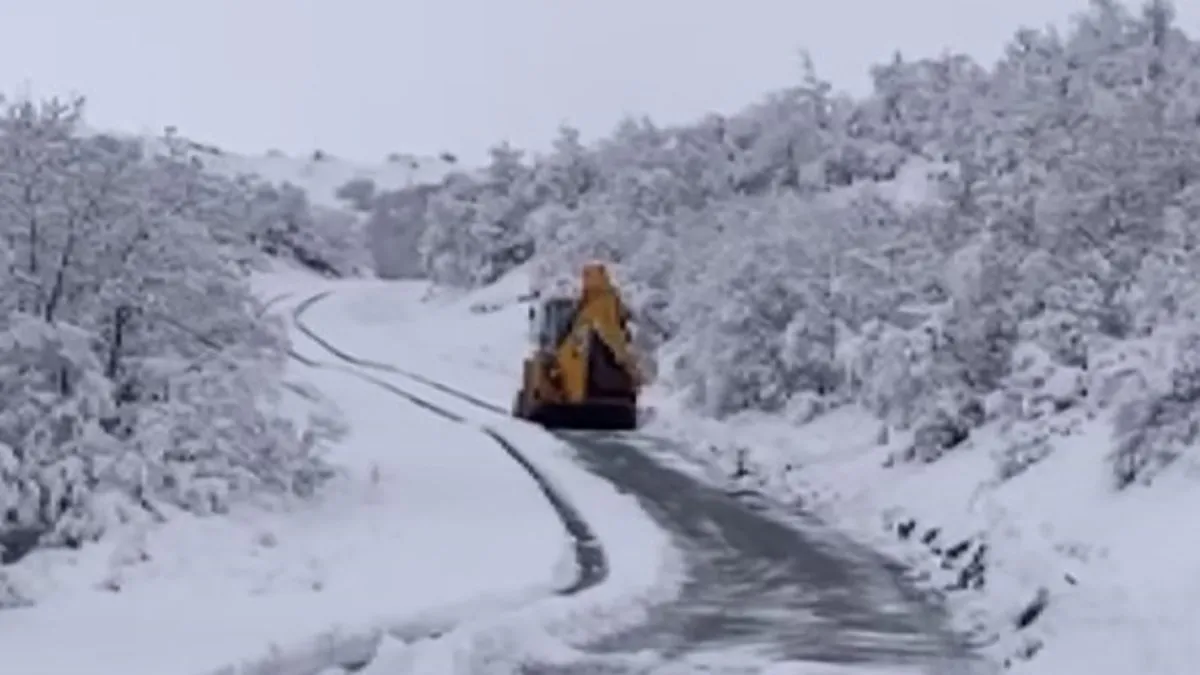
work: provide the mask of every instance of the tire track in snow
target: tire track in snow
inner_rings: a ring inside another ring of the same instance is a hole
[[[336,632],[317,637],[314,643],[285,651],[273,646],[269,656],[214,670],[210,675],[320,675],[334,668],[350,673],[365,669],[376,658],[382,639],[387,636],[408,644],[438,638],[453,629],[459,615],[468,616],[514,608],[501,603],[463,613],[449,610],[440,618],[413,621],[399,626],[383,627],[362,635],[341,635]],[[288,348],[288,357],[310,368],[340,371],[370,383],[443,419],[474,428],[490,438],[529,475],[550,504],[572,540],[576,565],[575,580],[554,592],[560,596],[572,596],[598,585],[607,578],[609,571],[606,553],[591,527],[578,510],[520,450],[517,446],[495,430],[476,423],[390,382],[339,363],[325,363]],[[359,363],[336,348],[304,323],[303,314],[317,302],[329,296],[331,292],[326,291],[307,298],[292,308],[292,322],[299,331],[330,354],[350,366],[379,369],[383,364]],[[502,411],[496,406],[426,379],[425,384],[491,410]],[[279,303],[292,297],[295,293],[283,293],[266,300],[259,316],[264,316]],[[419,381],[426,378],[383,368]]]
[[[323,338],[310,328],[303,320],[304,313],[317,303],[329,297],[334,291],[324,291],[306,299],[293,309],[293,324],[306,336],[345,363],[359,367],[392,373],[450,395],[479,408],[506,416],[511,412],[507,409],[458,389],[429,378],[418,373],[400,368],[392,364],[364,359],[348,353]]]
[[[444,419],[476,429],[490,438],[529,475],[550,504],[573,542],[577,569],[575,579],[568,585],[557,590],[557,594],[567,596],[576,594],[600,584],[608,575],[607,557],[603,548],[591,527],[576,507],[564,495],[559,492],[537,466],[523,454],[516,445],[494,429],[474,422],[394,384],[370,374],[351,368],[338,368],[381,388],[427,411]],[[292,312],[293,323],[300,332],[337,358],[353,366],[378,369],[378,364],[360,363],[331,344],[302,321],[304,313],[317,303],[330,295],[330,290],[312,296],[297,304]],[[290,356],[310,367],[333,367],[297,353],[291,349]],[[474,403],[497,408],[479,399],[474,399]],[[438,384],[429,379],[429,387]],[[465,394],[459,398],[475,398]],[[447,386],[444,391],[451,393]]]

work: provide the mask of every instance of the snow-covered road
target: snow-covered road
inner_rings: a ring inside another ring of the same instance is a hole
[[[724,672],[869,673],[925,672],[948,673],[975,672],[980,667],[942,626],[942,618],[908,589],[876,556],[799,520],[786,525],[741,501],[649,459],[652,444],[665,442],[642,435],[564,435],[578,462],[637,498],[683,551],[688,578],[675,596],[654,604],[641,622],[572,640],[573,651],[538,649],[538,643],[520,645],[525,672],[626,672],[649,673]],[[507,419],[502,397],[512,385],[521,334],[516,311],[477,311],[496,304],[478,298],[454,304],[475,306],[476,311],[422,312],[420,322],[407,320],[406,313],[420,310],[400,296],[398,288],[361,288],[354,292],[317,297],[297,319],[302,331],[307,317],[332,331],[309,329],[335,355],[388,381],[400,382],[487,425],[506,425],[510,433],[526,425]],[[463,662],[481,667],[469,650],[439,650],[459,668],[439,660],[433,669],[399,667],[393,662],[368,672],[501,672],[460,667]],[[514,325],[495,330],[502,320]]]

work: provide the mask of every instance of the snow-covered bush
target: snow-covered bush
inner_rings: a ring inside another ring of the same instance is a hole
[[[270,222],[247,183],[206,173],[181,138],[165,137],[154,154],[138,141],[78,133],[82,104],[51,102],[5,104],[0,112],[0,236],[4,252],[0,283],[9,291],[0,301],[0,532],[37,532],[43,545],[76,545],[99,536],[124,512],[160,513],[166,504],[202,513],[223,510],[231,500],[256,493],[308,495],[326,473],[317,444],[306,443],[270,400],[280,386],[287,341],[281,325],[261,319],[262,305],[250,291],[248,272],[263,261],[247,236],[246,222]]]
[[[664,365],[662,381],[714,416],[752,408],[811,414],[851,402],[914,434],[910,457],[929,461],[965,441],[983,421],[1029,422],[1078,410],[1107,415],[1122,407],[1119,457],[1142,456],[1148,444],[1181,446],[1190,440],[1177,390],[1156,385],[1144,368],[1186,372],[1183,348],[1156,360],[1135,358],[1140,340],[1195,320],[1200,272],[1200,137],[1195,130],[1200,44],[1179,30],[1167,2],[1151,2],[1138,14],[1115,2],[1094,2],[1065,33],[1021,29],[992,69],[955,53],[918,61],[898,57],[871,70],[874,92],[857,100],[837,95],[809,69],[801,81],[731,116],[711,116],[692,125],[664,129],[645,119],[629,119],[590,147],[566,129],[550,154],[526,160],[505,146],[484,172],[458,175],[430,191],[422,216],[424,272],[442,283],[481,284],[532,254],[538,266],[569,271],[583,258],[601,257],[620,269],[638,310],[654,318]]]
[[[1140,395],[1123,403],[1117,411],[1114,427],[1114,448],[1111,456],[1114,481],[1120,489],[1136,482],[1149,483],[1158,472],[1189,454],[1194,454],[1200,437],[1200,354],[1200,332],[1193,328],[1174,336],[1165,375]],[[1189,461],[1195,463],[1194,455]]]
[[[428,203],[427,222],[438,224],[421,232],[418,249],[424,268],[433,280],[451,285],[468,286],[491,283],[511,269],[528,260],[533,255],[533,242],[524,229],[524,220],[533,209],[536,197],[531,190],[531,171],[523,161],[522,152],[503,144],[491,149],[491,160],[480,178],[461,173],[450,174],[445,181],[443,189],[432,196]]]
[[[337,188],[335,195],[338,199],[348,204],[354,211],[369,212],[378,193],[377,187],[374,181],[368,178],[355,178]]]
[[[364,228],[376,276],[386,279],[414,278],[425,275],[420,254],[420,242],[427,228],[427,212],[429,196],[436,188],[426,185],[417,185],[397,190],[376,192],[368,203],[366,222]]]
[[[365,232],[358,218],[348,212],[312,205],[303,189],[288,183],[272,185],[252,180],[251,201],[247,208],[246,220],[248,224],[250,240],[268,255],[294,261],[320,274],[335,277],[357,275],[369,268],[370,260]]]
[[[832,394],[841,380],[835,353],[838,319],[832,306],[829,265],[809,255],[810,238],[827,225],[823,218],[829,215],[798,201],[754,199],[720,215],[725,220],[736,214],[743,235],[750,235],[749,242],[735,242],[736,234],[712,236],[703,255],[690,264],[676,265],[679,278],[672,282],[677,304],[670,313],[681,339],[689,343],[687,362],[674,369],[674,382],[710,414],[724,415],[749,409],[782,410],[793,396],[804,392],[823,396]],[[723,255],[721,266],[707,265],[711,255]]]

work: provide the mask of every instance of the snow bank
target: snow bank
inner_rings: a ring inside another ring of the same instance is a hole
[[[721,423],[700,418],[665,398],[649,431],[690,441],[670,447],[691,447],[697,454],[675,464],[715,482],[736,482],[802,508],[907,563],[920,584],[946,598],[960,623],[989,656],[1026,673],[1191,673],[1200,652],[1191,638],[1200,628],[1200,614],[1191,601],[1200,591],[1194,571],[1200,568],[1200,546],[1178,534],[1184,515],[1200,507],[1200,497],[1184,475],[1165,477],[1150,490],[1114,493],[1105,456],[1111,449],[1111,420],[1076,411],[1058,415],[1041,427],[1052,449],[1015,476],[1001,468],[1016,445],[1031,442],[994,423],[976,431],[966,445],[929,464],[894,464],[888,460],[909,440],[898,436],[882,442],[881,423],[861,410],[841,409],[800,427],[767,415],[746,415]]]

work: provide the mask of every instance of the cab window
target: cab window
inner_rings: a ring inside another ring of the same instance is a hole
[[[541,306],[539,316],[534,317],[537,327],[537,340],[540,346],[547,348],[555,348],[563,341],[570,330],[574,319],[575,303],[573,299],[567,298],[556,298],[547,301]]]

